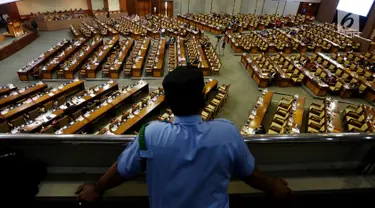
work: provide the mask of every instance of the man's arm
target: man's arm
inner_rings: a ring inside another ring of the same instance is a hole
[[[80,185],[75,193],[76,195],[77,193],[79,201],[80,200],[87,201],[95,201],[99,199],[105,191],[118,186],[122,184],[122,183],[126,181],[126,179],[119,174],[118,170],[117,161],[107,170],[107,171],[98,181],[97,183],[87,183]]]
[[[118,159],[96,183],[87,183],[82,185],[77,189],[76,193],[79,199],[85,201],[94,201],[99,199],[105,191],[120,185],[128,179],[135,177],[138,174],[145,170],[144,167],[144,160],[142,160],[140,156],[138,138],[136,138],[123,152]]]
[[[276,197],[281,198],[285,197],[291,194],[292,192],[290,188],[289,189],[288,184],[285,180],[281,179],[273,179],[267,176],[263,173],[261,172],[257,166],[256,165],[251,175],[248,176],[241,179],[246,183],[246,184],[254,188],[265,192],[271,194]]]

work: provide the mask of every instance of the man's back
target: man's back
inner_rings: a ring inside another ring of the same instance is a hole
[[[145,134],[146,146],[152,153],[152,158],[147,159],[147,182],[149,189],[150,203],[151,207],[161,207],[165,208],[172,207],[228,207],[228,197],[227,192],[228,184],[232,174],[245,175],[250,175],[254,167],[254,160],[244,143],[235,126],[228,121],[224,120],[216,120],[207,122],[203,122],[199,115],[186,117],[175,117],[174,124],[163,122],[152,122],[147,126]],[[239,160],[239,154],[243,154],[247,155],[245,165],[243,159]],[[121,165],[121,156],[118,164]],[[119,166],[120,174],[121,170]]]

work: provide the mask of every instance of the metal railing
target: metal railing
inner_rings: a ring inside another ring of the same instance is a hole
[[[284,135],[256,135],[243,138],[253,155],[256,157],[257,164],[267,168],[271,171],[278,170],[287,170],[322,169],[330,171],[334,169],[345,170],[358,170],[365,173],[372,172],[375,162],[375,134],[371,133],[338,133],[334,134],[306,134]],[[20,152],[29,158],[45,161],[50,167],[60,171],[62,166],[64,170],[78,170],[82,167],[105,168],[109,166],[135,137],[135,135],[116,135],[112,136],[104,135],[56,135],[34,134],[0,134],[0,152],[5,152],[9,151]]]
[[[249,144],[254,143],[273,143],[303,142],[307,143],[326,142],[375,142],[375,133],[324,133],[322,134],[291,134],[277,135],[261,134],[250,136],[244,137],[244,141]],[[44,134],[0,134],[0,143],[9,142],[69,142],[75,142],[73,143],[81,142],[85,143],[89,142],[118,143],[125,143],[132,142],[136,135],[86,135],[80,134],[66,135]]]

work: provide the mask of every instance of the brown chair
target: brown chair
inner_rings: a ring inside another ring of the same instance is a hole
[[[46,112],[50,110],[53,110],[54,106],[53,101],[51,101],[45,104],[44,105],[44,111]]]
[[[33,120],[37,118],[40,114],[40,109],[38,108],[36,109],[35,109],[29,112],[25,115],[27,118]]]
[[[10,131],[10,128],[7,122],[5,121],[1,123],[0,124],[0,133],[6,133]]]
[[[22,125],[25,124],[25,121],[23,116],[21,116],[11,121],[11,123],[13,127],[17,127]]]
[[[95,109],[96,105],[96,103],[94,103],[88,106],[88,110],[90,111],[94,109]]]
[[[64,104],[66,101],[66,97],[64,96],[60,96],[62,97],[57,98],[57,101],[55,103],[56,106],[60,106]]]
[[[57,79],[61,78],[59,79],[64,79],[65,78],[64,71],[65,70],[60,69],[62,70],[58,70],[56,73],[57,77]]]
[[[82,111],[80,110],[78,110],[72,114],[72,116],[74,120],[78,118],[82,113]]]
[[[47,126],[46,128],[42,129],[40,133],[45,134],[51,134],[55,132],[55,130],[53,126],[51,125]]]
[[[69,117],[68,116],[64,116],[64,117],[58,120],[57,123],[59,127],[60,128],[61,128],[68,125],[69,123]]]

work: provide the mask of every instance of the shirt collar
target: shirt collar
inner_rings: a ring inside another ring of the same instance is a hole
[[[185,116],[175,116],[174,121],[175,124],[180,123],[197,123],[202,122],[202,120],[201,115],[197,114],[199,115]]]

